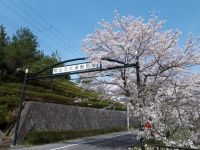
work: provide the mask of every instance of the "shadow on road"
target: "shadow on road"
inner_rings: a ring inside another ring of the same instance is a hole
[[[138,144],[139,142],[140,141],[136,140],[136,136],[135,136],[131,134],[125,134],[127,135],[123,135],[110,138],[106,138],[98,139],[100,138],[94,139],[86,139],[81,142],[81,145],[82,149],[89,149],[102,150],[100,149],[109,150],[127,150],[129,148],[134,146]],[[76,142],[67,142],[67,144],[76,144]]]

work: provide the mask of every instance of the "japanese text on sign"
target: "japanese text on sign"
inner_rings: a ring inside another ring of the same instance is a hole
[[[53,70],[52,74],[57,74],[71,72],[86,70],[91,69],[99,68],[99,64],[85,63],[84,64],[80,64],[68,66],[53,68]]]

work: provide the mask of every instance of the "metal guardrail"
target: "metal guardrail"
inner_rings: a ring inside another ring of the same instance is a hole
[[[198,149],[186,148],[180,147],[166,146],[155,146],[154,150],[200,150],[200,149]]]

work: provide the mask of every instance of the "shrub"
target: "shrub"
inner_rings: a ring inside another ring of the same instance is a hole
[[[1,130],[5,130],[7,127],[9,125],[13,123],[14,123],[15,119],[15,115],[14,117],[13,115],[11,112],[10,113],[7,105],[0,105],[0,128]]]
[[[18,106],[19,98],[20,97],[12,96],[7,96],[3,97],[0,97],[0,105],[6,105],[10,108],[12,108]]]
[[[58,131],[36,131],[30,132],[26,135],[24,143],[36,144],[40,144],[56,142],[63,140],[78,138],[87,136],[91,136],[108,133],[114,132],[118,132],[126,129],[122,127],[114,127],[116,128],[99,129],[81,130],[76,130]]]

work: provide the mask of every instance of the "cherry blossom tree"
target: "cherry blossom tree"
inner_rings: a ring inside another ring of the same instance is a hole
[[[92,79],[92,82],[87,83],[87,87],[96,90],[101,89],[101,92],[114,100],[126,99],[131,102],[134,111],[134,115],[142,117],[142,122],[150,116],[154,117],[155,127],[155,138],[160,139],[166,142],[171,140],[172,142],[176,132],[183,134],[185,138],[178,142],[178,144],[183,143],[191,137],[193,136],[197,137],[196,127],[199,127],[198,123],[199,111],[196,107],[199,107],[199,103],[198,96],[195,92],[199,93],[198,89],[195,85],[197,81],[191,74],[190,67],[200,64],[200,49],[198,40],[191,35],[190,35],[184,46],[180,46],[178,42],[181,34],[176,30],[164,30],[163,28],[165,21],[159,20],[157,16],[152,15],[146,23],[142,17],[126,16],[120,17],[119,13],[115,12],[113,22],[101,21],[100,26],[95,32],[88,35],[83,41],[83,49],[88,56],[91,62],[101,62],[102,67],[114,66],[119,64],[106,61],[102,58],[111,58],[121,62],[121,65],[126,64],[132,64],[139,63],[140,86],[137,85],[138,80],[136,74],[136,69],[132,67],[103,72],[90,73],[83,76],[99,75],[100,77],[96,78]],[[191,132],[186,134],[185,131],[191,129],[194,130],[194,134]],[[192,116],[190,110],[195,110],[196,115]],[[101,77],[101,76],[106,74],[110,74],[110,77]],[[189,126],[192,120],[193,127]],[[194,105],[193,102],[198,103],[198,105]],[[83,82],[81,86],[85,86]]]
[[[200,115],[199,111],[200,109],[200,103],[199,99],[200,95],[200,90],[199,86],[200,76],[199,74],[193,74],[195,75],[186,76],[175,80],[171,80],[171,82],[166,83],[163,87],[159,89],[159,94],[156,95],[156,100],[150,106],[146,106],[140,110],[144,114],[148,114],[153,117],[153,123],[154,127],[152,132],[153,132],[155,138],[164,142],[168,145],[172,144],[180,146],[188,146],[193,147],[198,144],[199,140],[200,132],[199,133],[200,125],[199,127]],[[149,136],[149,130],[145,130],[139,134]],[[138,109],[133,110],[138,112]]]

